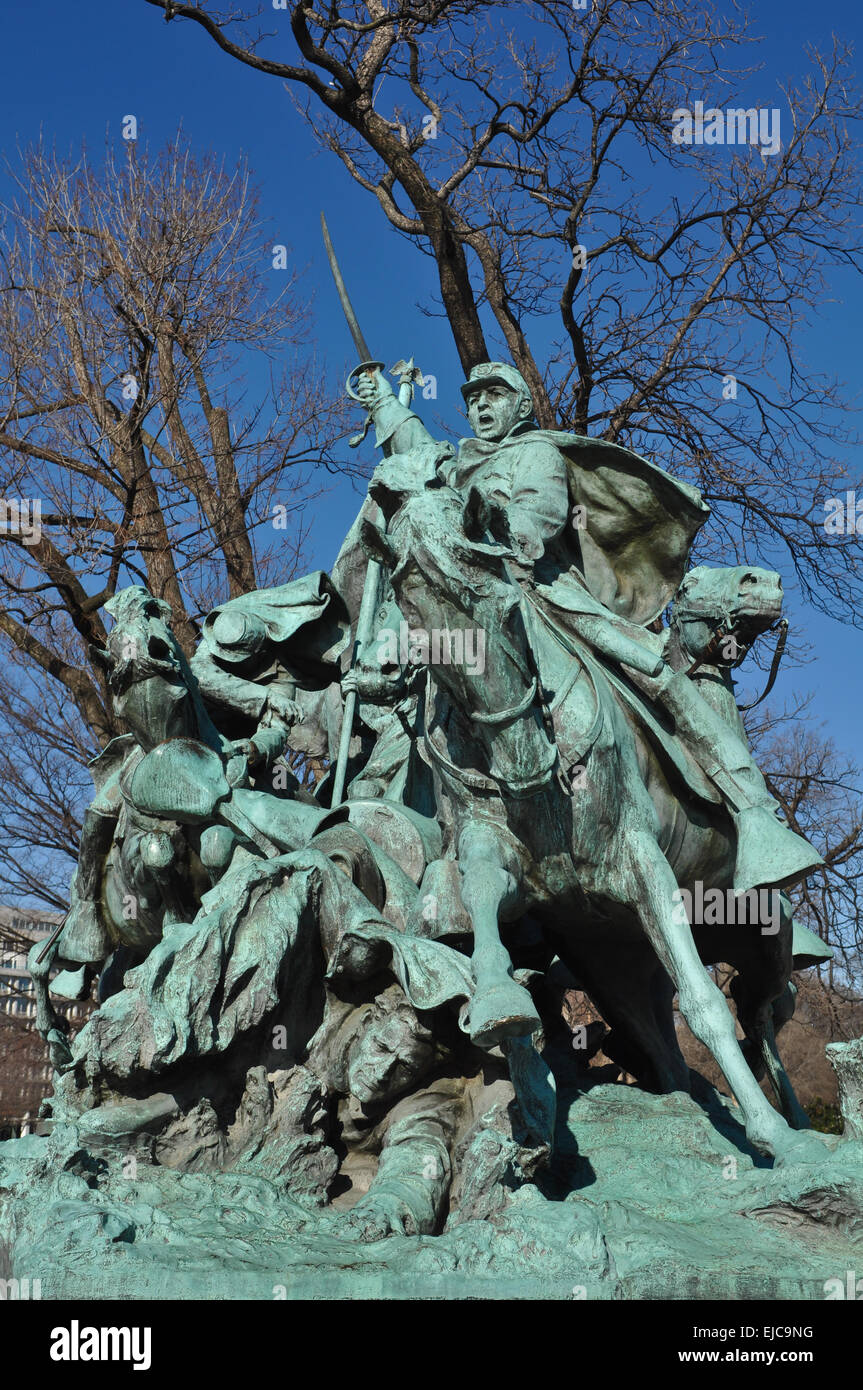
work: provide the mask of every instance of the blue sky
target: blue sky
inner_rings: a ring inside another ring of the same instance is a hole
[[[326,210],[343,267],[372,347],[390,362],[411,354],[438,378],[437,412],[448,414],[462,376],[449,332],[443,321],[422,316],[415,305],[432,295],[435,285],[431,263],[395,234],[388,234],[376,202],[353,184],[334,156],[320,150],[279,81],[251,71],[223,56],[196,26],[177,22],[169,25],[143,0],[88,0],[86,6],[44,0],[7,9],[0,145],[8,154],[42,134],[63,149],[85,140],[95,155],[103,147],[107,131],[119,141],[123,116],[136,115],[140,138],[156,148],[182,125],[195,147],[216,149],[231,163],[245,153],[261,190],[264,215],[272,220],[273,240],[290,244],[311,304],[316,334],[335,384],[354,360],[320,241],[319,211]],[[852,760],[858,743],[858,708],[863,688],[863,634],[801,607],[790,593],[791,620],[807,628],[816,659],[797,677],[805,688],[817,691],[816,712]],[[852,40],[861,27],[859,0],[841,0],[819,7],[806,0],[759,0],[750,7],[765,41],[758,54],[768,82],[800,73],[806,45],[829,47],[831,32]],[[858,396],[861,387],[859,324],[863,315],[863,288],[851,275],[840,275],[831,287],[837,300],[806,338],[807,354],[820,369],[837,373]],[[309,554],[311,564],[328,567],[357,509],[360,498],[350,482],[343,482],[313,507]]]

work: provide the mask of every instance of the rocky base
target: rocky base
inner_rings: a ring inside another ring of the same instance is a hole
[[[48,1138],[31,1137],[0,1144],[0,1277],[41,1280],[42,1299],[496,1299],[824,1299],[863,1264],[863,1143],[823,1135],[823,1162],[777,1168],[749,1148],[730,1104],[702,1082],[697,1096],[652,1096],[617,1083],[561,1097],[562,1126],[555,1168],[541,1180],[508,1194],[500,1211],[484,1220],[451,1218],[436,1237],[394,1236],[364,1244],[348,1226],[344,1210],[301,1205],[267,1178],[244,1173],[180,1172],[139,1159],[93,1153],[72,1126],[58,1126]]]

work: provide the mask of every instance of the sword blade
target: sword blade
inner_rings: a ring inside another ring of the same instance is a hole
[[[362,362],[372,361],[372,356],[361,330],[341,273],[335,254],[325,216],[322,210],[321,215],[321,223],[324,242],[331,270],[345,317],[355,346]]]

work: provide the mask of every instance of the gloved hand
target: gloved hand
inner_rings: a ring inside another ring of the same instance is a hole
[[[377,368],[374,372],[364,372],[357,377],[352,384],[355,391],[363,405],[371,412],[377,404],[385,398],[394,395],[392,387],[383,375]]]
[[[267,723],[267,716],[271,716],[288,727],[304,722],[304,712],[298,703],[290,697],[286,691],[277,685],[273,685],[267,691],[265,707],[261,718],[261,722]]]

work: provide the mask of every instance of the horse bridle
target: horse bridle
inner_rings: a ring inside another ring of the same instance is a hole
[[[686,674],[690,677],[715,654],[722,641],[731,636],[737,644],[741,655],[731,664],[740,665],[759,637],[779,631],[766,686],[757,700],[745,705],[738,705],[738,710],[745,712],[754,708],[765,700],[774,686],[787,642],[789,624],[787,619],[780,617],[748,644],[741,643],[735,636],[735,625],[727,606],[718,607],[690,603],[687,607],[675,607],[674,618],[679,622],[702,619],[719,619],[719,626],[701,656],[687,669]]]

